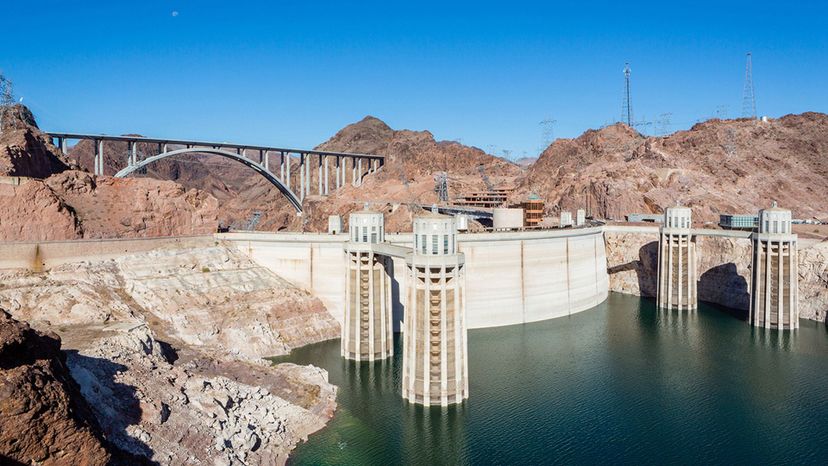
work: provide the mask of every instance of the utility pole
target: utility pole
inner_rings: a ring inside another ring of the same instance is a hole
[[[742,117],[747,118],[756,119],[757,115],[754,88],[752,74],[752,55],[749,51],[746,56],[746,68],[743,95]]]
[[[633,117],[631,99],[630,79],[631,71],[629,63],[625,63],[624,73],[625,79],[625,85],[623,102],[622,109],[622,121],[632,128],[633,125]]]

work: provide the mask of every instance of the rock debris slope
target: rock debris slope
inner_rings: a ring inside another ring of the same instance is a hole
[[[320,301],[256,264],[235,250],[205,238],[204,244],[176,250],[165,249],[123,256],[113,260],[66,264],[38,274],[23,270],[0,270],[0,304],[17,318],[29,320],[34,327],[59,332],[68,350],[67,364],[106,439],[131,454],[164,464],[206,463],[211,464],[284,464],[289,451],[307,435],[323,427],[335,408],[336,389],[327,380],[327,373],[319,368],[289,364],[269,365],[260,358],[287,353],[291,348],[339,336],[339,327]]]

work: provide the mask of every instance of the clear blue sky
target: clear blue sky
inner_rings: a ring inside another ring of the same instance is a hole
[[[15,83],[18,95],[34,110],[42,128],[116,134],[136,132],[150,136],[200,138],[299,147],[315,146],[345,125],[371,114],[395,128],[429,129],[440,139],[455,139],[483,148],[533,156],[542,142],[541,120],[555,118],[555,137],[570,137],[621,118],[624,62],[630,61],[635,119],[653,121],[670,111],[673,131],[725,110],[730,118],[741,115],[745,52],[752,51],[758,112],[773,117],[806,111],[828,111],[828,4],[824,2],[721,2],[653,2],[539,2],[499,1],[447,5],[443,2],[344,1],[340,2],[264,2],[183,0],[179,1],[34,2],[18,1],[4,3],[0,67]]]

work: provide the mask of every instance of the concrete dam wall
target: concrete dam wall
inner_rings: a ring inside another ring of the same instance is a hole
[[[465,253],[465,296],[468,328],[481,328],[525,323],[559,317],[586,310],[602,302],[607,298],[609,286],[603,233],[600,227],[582,229],[458,234],[458,251]],[[225,233],[216,237],[230,242],[257,262],[297,285],[306,288],[322,300],[336,318],[341,319],[345,293],[345,256],[343,247],[348,235],[249,233]],[[399,328],[403,313],[406,289],[406,268],[404,259],[395,258],[392,283],[395,329]],[[386,235],[386,240],[395,245],[411,247],[412,234]]]

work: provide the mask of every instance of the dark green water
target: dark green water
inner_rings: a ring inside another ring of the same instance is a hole
[[[803,320],[794,334],[758,330],[708,305],[691,315],[656,310],[653,302],[611,293],[608,301],[592,310],[552,321],[469,332],[470,399],[458,407],[424,408],[407,404],[400,396],[401,341],[398,337],[394,361],[358,364],[341,360],[338,339],[296,350],[284,360],[327,368],[331,382],[340,387],[337,413],[328,426],[296,449],[291,461],[295,464],[472,464],[625,463],[629,464],[704,463],[752,464],[763,463],[828,463],[828,334],[825,325]]]

